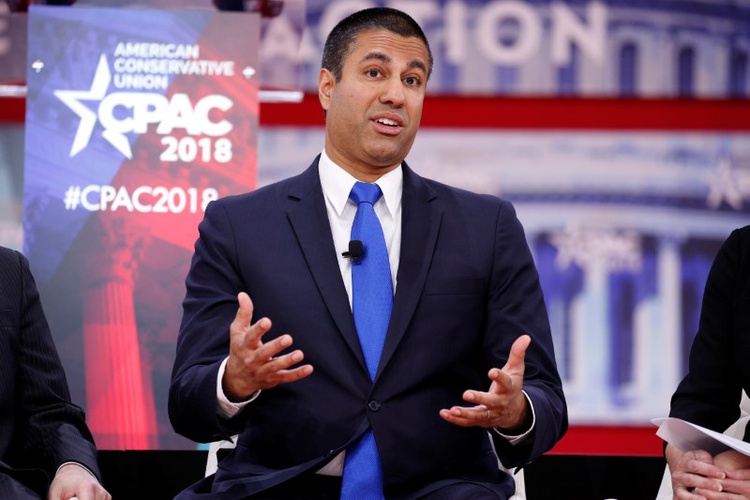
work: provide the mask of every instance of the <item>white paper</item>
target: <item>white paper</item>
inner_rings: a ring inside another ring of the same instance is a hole
[[[713,455],[729,449],[733,449],[745,455],[750,457],[750,444],[743,441],[682,420],[677,418],[670,417],[666,418],[656,418],[651,422],[660,427],[656,433],[659,437],[683,451],[702,449]]]

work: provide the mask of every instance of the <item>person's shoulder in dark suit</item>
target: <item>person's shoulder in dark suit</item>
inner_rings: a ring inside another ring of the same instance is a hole
[[[104,500],[111,498],[101,484],[94,441],[86,424],[83,410],[71,401],[67,380],[44,313],[38,291],[26,257],[20,252],[0,246],[0,484],[0,498],[31,499],[48,497],[57,500],[65,490],[67,499],[70,491],[95,495],[85,497]]]

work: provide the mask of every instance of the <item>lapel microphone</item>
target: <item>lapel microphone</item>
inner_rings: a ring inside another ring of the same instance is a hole
[[[361,240],[351,240],[349,243],[349,247],[348,251],[343,252],[342,256],[354,263],[358,262],[364,253],[364,249],[363,244]]]

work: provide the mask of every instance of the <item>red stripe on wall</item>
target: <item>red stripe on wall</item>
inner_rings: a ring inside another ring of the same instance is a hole
[[[750,131],[750,100],[631,99],[547,98],[428,96],[425,103],[422,120],[422,126],[448,128],[598,130],[692,131]],[[301,103],[261,103],[260,126],[323,126],[325,120],[316,94],[306,94]],[[0,99],[0,123],[22,123],[25,115],[25,98],[4,97]]]
[[[422,125],[428,127],[465,128],[595,130],[700,131],[750,131],[750,100],[643,99],[539,98],[525,98],[428,96],[423,109]],[[301,103],[265,103],[261,105],[260,124],[266,126],[322,126],[325,120],[316,94],[306,94]]]
[[[25,99],[16,97],[0,97],[0,124],[21,124],[25,119]]]
[[[662,456],[663,441],[656,434],[657,426],[590,426],[581,425],[570,427],[567,433],[548,454],[585,455],[658,456]]]

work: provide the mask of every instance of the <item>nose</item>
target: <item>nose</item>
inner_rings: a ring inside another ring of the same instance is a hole
[[[380,98],[381,103],[390,105],[397,108],[404,106],[405,95],[403,86],[405,85],[398,76],[395,76],[390,78],[384,82]]]

